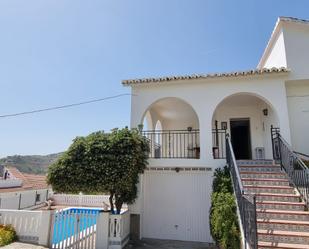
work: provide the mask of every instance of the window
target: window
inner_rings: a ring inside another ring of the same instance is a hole
[[[40,202],[41,200],[41,194],[36,194],[36,202]]]

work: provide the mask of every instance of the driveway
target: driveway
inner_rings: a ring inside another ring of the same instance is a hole
[[[143,239],[143,240],[136,242],[131,242],[127,245],[125,249],[216,249],[218,248],[214,246],[210,246],[208,243],[190,242],[177,241],[165,240],[147,239]]]

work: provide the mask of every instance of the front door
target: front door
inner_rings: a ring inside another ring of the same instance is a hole
[[[251,150],[250,129],[250,120],[248,119],[232,119],[231,121],[230,119],[231,140],[236,160],[237,159],[251,159]]]

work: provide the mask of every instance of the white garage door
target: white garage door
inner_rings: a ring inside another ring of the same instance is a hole
[[[147,171],[144,176],[143,187],[144,185],[144,205],[142,217],[142,237],[147,238],[178,240],[190,241],[211,242],[209,227],[209,216],[211,184],[211,172],[191,172],[193,171],[175,173],[175,171],[162,172],[158,171]]]

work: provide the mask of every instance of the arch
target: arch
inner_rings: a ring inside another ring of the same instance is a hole
[[[155,127],[155,130],[158,131],[162,130],[162,125],[160,120],[157,120]]]
[[[270,106],[272,110],[274,110],[277,120],[278,118],[278,117],[276,109],[271,102],[271,101],[266,98],[267,97],[262,96],[259,94],[251,92],[235,92],[237,93],[229,94],[226,95],[217,103],[212,111],[212,115],[216,111],[219,105],[227,99],[231,97],[234,97],[240,95],[248,95],[256,97],[260,99],[266,103]]]
[[[147,111],[146,110],[145,117],[142,124],[143,124],[143,129],[146,130],[153,130],[154,128],[152,117],[149,111]]]
[[[222,152],[222,156],[225,149],[224,139],[219,136],[224,136],[226,132],[230,133],[235,154],[237,159],[247,159],[272,158],[271,140],[270,129],[271,125],[279,126],[279,121],[278,114],[273,105],[268,99],[255,93],[249,92],[239,92],[225,96],[216,106],[212,113],[211,123],[213,138],[213,150],[214,158]],[[226,127],[225,131],[221,129],[223,125]],[[257,154],[259,150],[261,153]]]
[[[162,129],[169,129],[169,125],[168,125],[167,121],[173,119],[173,118],[177,119],[181,116],[183,116],[183,121],[186,119],[185,114],[187,114],[188,118],[187,120],[192,120],[196,121],[191,123],[194,129],[199,129],[199,117],[194,109],[191,104],[181,98],[177,97],[165,97],[159,99],[155,101],[147,107],[142,116],[140,123],[144,123],[144,120],[147,119],[147,116],[151,116],[152,122],[152,128],[154,129],[156,124],[158,120],[160,120]],[[158,109],[165,110],[163,117],[162,113],[158,113]],[[190,126],[190,125],[183,127],[186,128]],[[181,107],[184,109],[180,111]],[[178,117],[177,116],[178,113]]]

